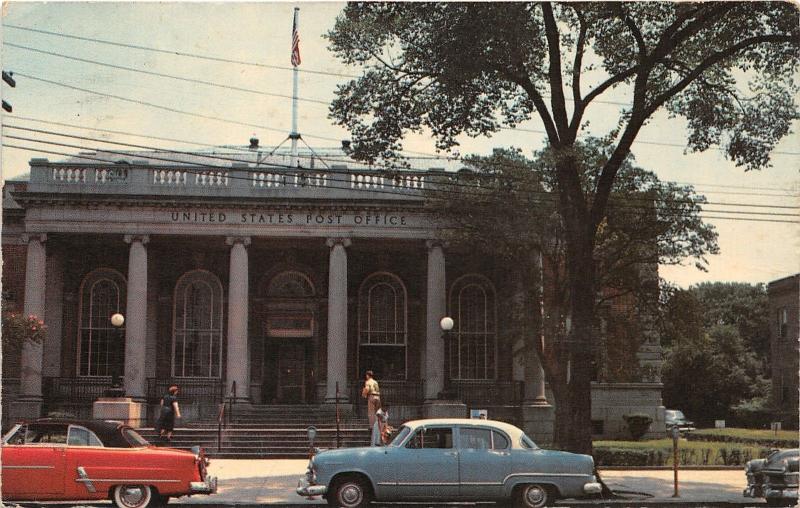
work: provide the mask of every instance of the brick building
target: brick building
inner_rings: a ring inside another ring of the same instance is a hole
[[[792,276],[770,282],[767,287],[770,313],[770,342],[772,377],[772,399],[778,411],[778,417],[793,429],[798,427],[798,376],[800,376],[800,273]]]
[[[179,155],[156,152],[94,153],[58,162],[33,158],[28,180],[5,183],[3,210],[3,293],[5,305],[44,317],[50,329],[42,349],[28,347],[19,358],[3,358],[4,416],[34,416],[57,410],[89,417],[93,401],[105,391],[114,375],[123,375],[126,394],[143,406],[145,418],[152,418],[152,407],[169,384],[180,384],[185,420],[212,419],[220,399],[234,394],[238,403],[258,407],[279,404],[360,403],[357,393],[365,369],[375,370],[385,399],[399,418],[464,413],[470,408],[489,408],[489,416],[514,421],[545,441],[552,428],[552,409],[538,359],[518,353],[524,340],[508,321],[514,269],[474,255],[467,248],[442,245],[434,222],[425,214],[423,190],[451,177],[458,168],[428,168],[443,161],[415,160],[415,167],[389,173],[355,164],[338,150],[302,154],[306,168],[291,168],[289,154],[231,150]],[[630,358],[650,368],[646,377],[616,384],[600,377],[593,387],[595,430],[602,437],[624,436],[623,414],[648,413],[654,418],[653,433],[663,431],[659,339],[640,327],[639,348]],[[444,335],[438,323],[445,314],[454,317],[455,329]],[[124,326],[115,329],[108,317],[117,312],[126,316]]]

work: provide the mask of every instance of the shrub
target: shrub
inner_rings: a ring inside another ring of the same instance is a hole
[[[704,429],[698,430],[687,435],[687,440],[692,441],[734,443],[738,443],[773,448],[792,448],[798,446],[797,432],[785,431],[779,431],[776,433],[769,430],[762,430],[731,428],[724,429]]]
[[[661,439],[649,441],[597,441],[594,445],[594,458],[598,466],[667,466],[673,464],[672,439]],[[731,443],[693,442],[681,441],[678,450],[678,460],[680,465],[743,465],[748,461],[754,458],[766,457],[770,450],[762,447]]]
[[[26,317],[19,313],[15,312],[8,312],[3,314],[2,323],[2,343],[5,354],[17,352],[21,350],[25,341],[30,341],[41,344],[43,342],[47,328],[43,321],[36,316],[32,314]]]
[[[645,435],[649,428],[653,420],[649,415],[643,414],[633,414],[631,415],[624,415],[623,417],[626,423],[632,438],[637,441]]]

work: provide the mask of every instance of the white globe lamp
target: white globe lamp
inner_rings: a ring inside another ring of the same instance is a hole
[[[112,325],[116,327],[121,327],[124,323],[125,319],[123,315],[119,313],[116,313],[111,316],[110,320]]]
[[[452,330],[454,326],[454,322],[452,318],[448,316],[444,316],[440,321],[440,326],[443,331],[448,331]]]

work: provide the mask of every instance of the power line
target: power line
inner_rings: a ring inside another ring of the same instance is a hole
[[[37,77],[20,72],[15,72],[15,75],[69,89],[104,97],[111,98],[122,101],[146,106],[170,112],[227,123],[262,129],[286,134],[287,131],[259,124],[255,124],[236,120],[228,119],[186,111],[171,107],[134,99],[92,90],[42,78]],[[340,142],[340,139],[310,135],[306,135],[306,137],[329,141]]]
[[[154,52],[176,56],[187,57],[212,61],[265,68],[284,70],[290,71],[294,69],[293,67],[266,64],[193,53],[180,51],[168,50],[151,47],[118,42],[50,31],[19,26],[17,25],[5,24],[4,27],[25,31],[78,40],[134,49]],[[297,70],[305,73],[341,77],[356,78],[359,76],[311,69],[298,69]]]
[[[16,115],[15,119],[92,131],[103,132],[163,141],[175,142],[189,145],[216,148],[221,148],[251,153],[252,149],[236,146],[223,146],[181,139],[149,135],[125,131],[106,129],[98,127],[87,127],[80,125],[46,120]],[[786,189],[774,187],[762,187],[716,184],[675,181],[663,181],[662,184],[690,185],[697,187],[711,187],[773,191],[781,191]],[[799,195],[796,193],[787,195],[783,194],[741,193],[714,191],[703,191],[715,194],[748,195],[771,197],[793,197]],[[431,159],[444,161],[463,161],[463,159],[430,155]],[[494,166],[509,167],[509,164],[493,163]],[[313,158],[300,154],[299,158]],[[106,142],[110,141],[97,139],[97,141]],[[152,147],[144,146],[149,149],[157,149]],[[335,159],[326,159],[330,161]]]
[[[172,79],[191,83],[198,84],[254,94],[281,98],[292,99],[292,96],[288,95],[266,92],[257,90],[196,79],[178,76],[152,71],[92,60],[67,55],[63,54],[10,43],[5,43],[6,46],[12,47],[62,58],[116,69],[153,76]],[[298,100],[322,105],[329,106],[330,102],[316,99],[304,98],[298,97]]]
[[[170,163],[183,165],[182,170],[188,173],[199,174],[185,168],[185,164],[206,169],[229,171],[232,167],[226,166],[219,166],[206,163],[196,163],[165,158],[153,155],[137,154],[136,157]],[[91,148],[79,145],[8,135],[7,138],[79,149],[91,149]],[[628,197],[624,203],[616,203],[612,206],[619,211],[620,208],[631,209],[651,210],[651,206],[630,204],[630,201],[644,201],[651,204],[653,200]],[[795,214],[784,214],[772,212],[741,212],[725,210],[708,210],[707,212],[716,213],[781,216],[795,216]],[[718,205],[766,208],[795,209],[799,207],[767,205],[714,203]],[[434,192],[442,194],[455,194],[460,195],[458,191],[442,189],[428,189],[428,192]],[[368,188],[363,190],[371,192],[386,193],[409,196],[405,193]],[[287,165],[269,164],[272,168],[299,170],[303,172],[304,168],[294,168]],[[353,175],[353,171],[345,170],[326,170],[326,172],[337,174]],[[553,193],[529,191],[530,194],[541,194],[548,200],[553,200]],[[99,151],[124,155],[129,155],[131,153],[104,149]],[[109,160],[89,157],[78,156],[82,158],[100,160],[109,165]],[[229,175],[228,178],[250,180],[250,177],[240,177]],[[672,213],[678,212],[678,216],[684,214],[682,208],[673,209]],[[258,169],[240,168],[245,171],[258,173]],[[353,189],[353,187],[338,187],[331,185],[327,188]],[[444,186],[453,185],[453,182],[439,181]],[[683,201],[684,204],[697,205],[697,203],[690,201]],[[106,143],[115,144],[114,142],[99,140]],[[70,136],[66,137],[77,137],[81,139],[87,139],[79,136]],[[681,203],[677,199],[674,203]],[[223,157],[211,157],[224,159]],[[702,209],[698,212],[706,212]],[[687,209],[686,213],[691,212]]]

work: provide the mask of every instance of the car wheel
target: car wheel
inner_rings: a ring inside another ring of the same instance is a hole
[[[371,493],[366,481],[361,478],[355,477],[348,477],[337,481],[334,485],[330,494],[327,499],[330,505],[341,508],[362,508],[367,506],[371,501]]]
[[[517,496],[515,502],[515,507],[520,508],[542,508],[551,502],[555,500],[551,498],[550,492],[547,487],[537,484],[528,484],[520,487],[517,491]]]
[[[112,499],[115,505],[119,508],[141,508],[148,507],[153,499],[153,493],[151,487],[144,485],[118,485],[113,488]]]

